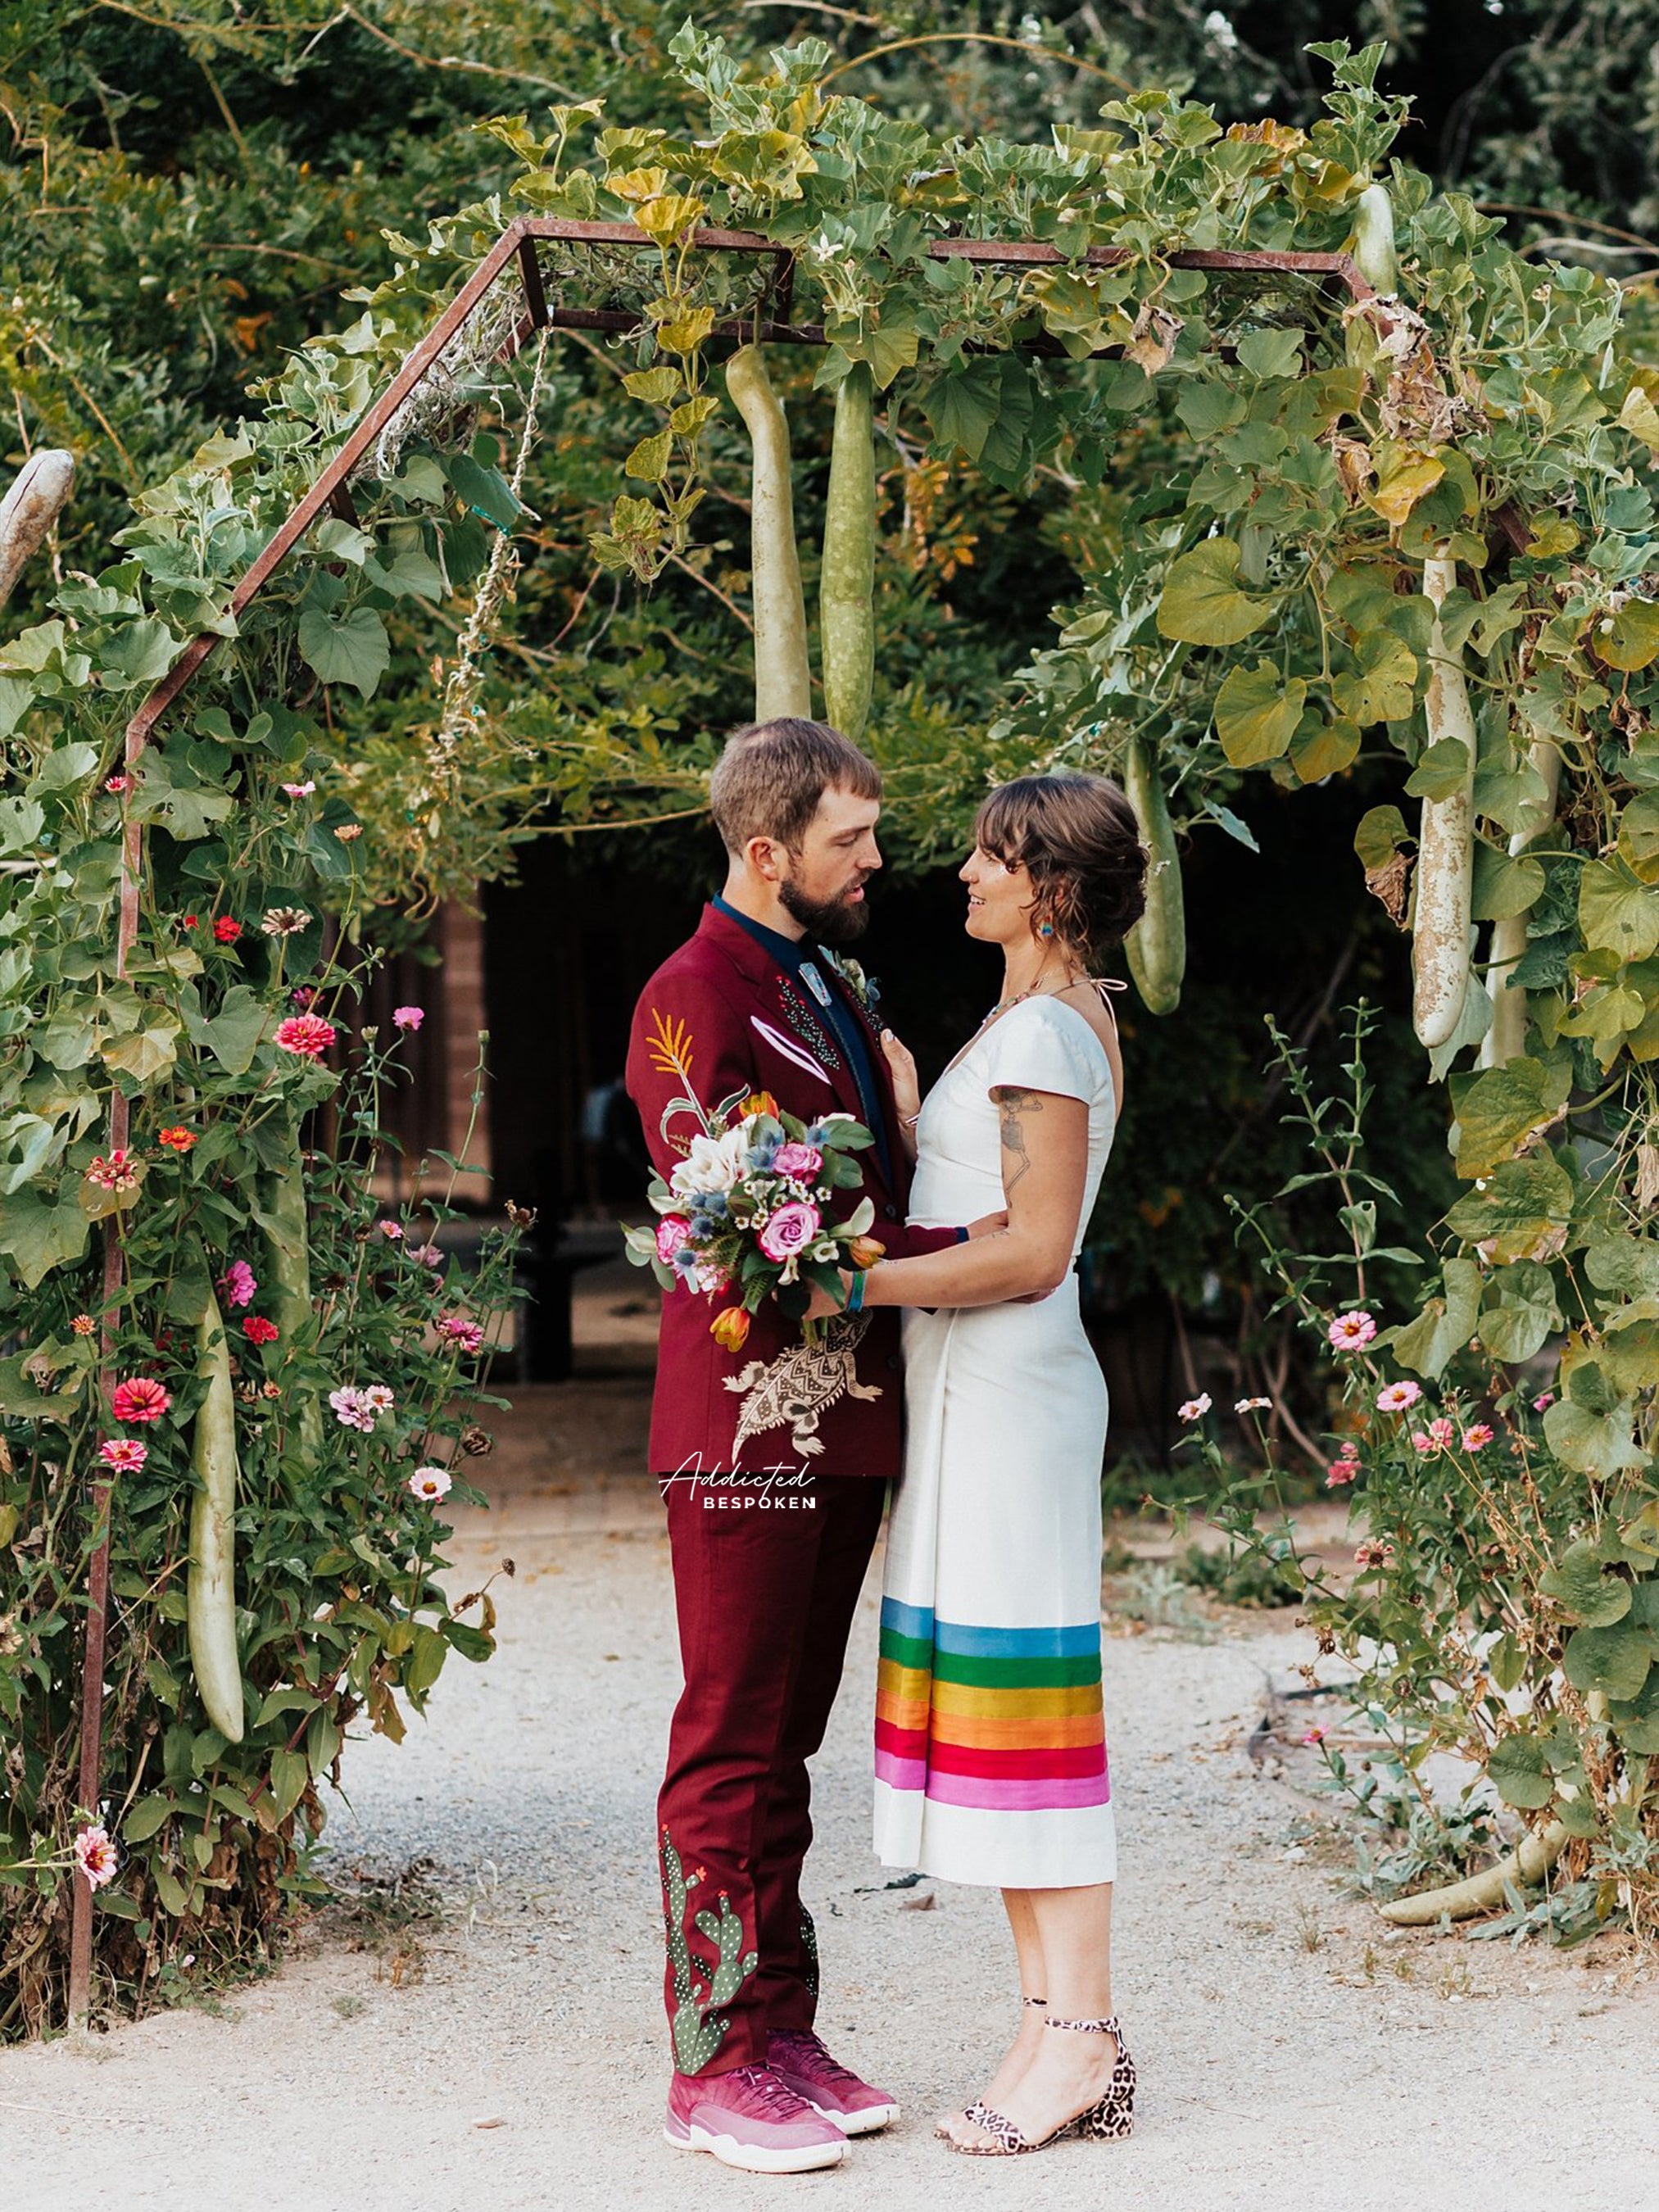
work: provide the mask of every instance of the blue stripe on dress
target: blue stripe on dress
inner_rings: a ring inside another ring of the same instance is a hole
[[[1011,1628],[951,1623],[938,1620],[931,1608],[906,1604],[885,1595],[882,1601],[881,1625],[884,1629],[918,1640],[931,1641],[939,1650],[974,1657],[1018,1658],[1092,1656],[1099,1653],[1099,1621],[1067,1626]]]

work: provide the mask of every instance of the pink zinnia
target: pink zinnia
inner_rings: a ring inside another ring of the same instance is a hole
[[[1364,1569],[1392,1564],[1395,1555],[1393,1544],[1369,1539],[1358,1547],[1354,1555],[1356,1564]]]
[[[159,1419],[171,1408],[171,1395],[161,1381],[139,1376],[118,1383],[112,1395],[112,1408],[115,1419],[125,1423],[146,1423]]]
[[[767,1258],[783,1262],[800,1254],[818,1235],[822,1219],[816,1206],[805,1201],[793,1201],[775,1210],[760,1231],[757,1242]]]
[[[1534,1398],[1532,1402],[1534,1410],[1541,1413],[1555,1402],[1555,1393],[1546,1391]]]
[[[102,1825],[81,1829],[74,1839],[73,1852],[77,1865],[91,1888],[95,1891],[115,1879],[118,1867],[118,1848]]]
[[[459,1314],[447,1314],[440,1316],[435,1325],[437,1334],[463,1352],[476,1353],[482,1348],[484,1335],[482,1328],[477,1322]]]
[[[114,774],[105,780],[104,787],[106,792],[118,796],[125,792],[129,785],[129,778],[124,774]]]
[[[283,793],[291,798],[297,799],[312,795],[317,787],[313,780],[299,782],[285,782],[282,787]]]
[[[329,1402],[341,1425],[368,1433],[374,1429],[376,1418],[374,1410],[364,1404],[362,1394],[355,1386],[344,1386],[329,1393]]]
[[[404,1237],[403,1225],[392,1218],[382,1218],[377,1224],[380,1232],[389,1240],[398,1240]]]
[[[257,1291],[258,1283],[248,1263],[240,1260],[232,1262],[220,1279],[220,1287],[225,1291],[227,1303],[234,1309],[249,1305]]]
[[[335,1043],[337,1032],[334,1026],[321,1018],[309,1013],[301,1013],[284,1019],[275,1030],[275,1042],[280,1048],[297,1055],[319,1059]]]
[[[393,1010],[392,1019],[394,1026],[401,1030],[419,1030],[424,1019],[424,1010],[416,1006],[403,1006]]]
[[[1327,1331],[1328,1341],[1338,1351],[1355,1351],[1362,1348],[1371,1341],[1376,1334],[1376,1323],[1370,1314],[1357,1310],[1341,1314],[1331,1322]]]
[[[1422,1396],[1421,1388],[1414,1382],[1403,1380],[1386,1386],[1378,1393],[1376,1401],[1379,1409],[1387,1412],[1402,1411],[1417,1402]]]
[[[1492,1441],[1494,1432],[1491,1425],[1478,1422],[1464,1431],[1461,1441],[1462,1449],[1472,1453],[1479,1451]]]
[[[1343,1456],[1328,1466],[1326,1484],[1326,1487],[1335,1487],[1352,1483],[1358,1471],[1358,1462],[1355,1460]]]
[[[773,1158],[773,1171],[781,1176],[803,1182],[810,1181],[821,1167],[823,1156],[817,1148],[802,1142],[792,1141],[780,1146]]]
[[[295,988],[290,994],[292,1003],[301,1011],[308,1008],[318,994],[316,986],[302,985]]]
[[[148,1447],[139,1440],[122,1437],[106,1440],[99,1448],[99,1456],[105,1464],[116,1471],[136,1472],[143,1468],[148,1455]]]

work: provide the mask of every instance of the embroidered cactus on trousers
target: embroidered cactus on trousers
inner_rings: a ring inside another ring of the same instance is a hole
[[[757,1951],[742,1952],[743,1925],[725,1893],[720,1893],[719,1914],[703,1908],[692,1916],[697,1930],[714,1948],[717,1961],[712,1969],[690,1950],[684,1918],[690,1893],[705,1879],[700,1867],[687,1875],[665,1826],[661,1844],[666,1941],[676,2002],[671,2030],[677,2068],[686,2075],[700,2072],[715,2055],[730,2024],[716,2008],[728,2003],[758,1963]],[[696,1977],[700,1973],[707,1977],[707,1986]]]

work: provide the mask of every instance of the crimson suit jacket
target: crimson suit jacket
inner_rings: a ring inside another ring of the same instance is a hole
[[[889,1307],[822,1322],[815,1346],[768,1299],[760,1305],[742,1351],[728,1353],[709,1334],[710,1322],[733,1299],[678,1286],[665,1292],[650,1437],[650,1468],[655,1474],[822,1473],[892,1477],[901,1470],[902,1402],[898,1311]],[[689,1088],[708,1111],[734,1092],[769,1091],[781,1108],[808,1122],[837,1109],[865,1119],[854,1070],[803,993],[741,925],[708,906],[695,934],[653,975],[635,1010],[625,1079],[655,1168],[666,1180],[684,1154],[697,1122],[684,1113],[661,1127],[665,1108]],[[907,1227],[909,1170],[885,1058],[866,1009],[832,971],[830,977],[870,1036],[891,1169],[884,1174],[875,1146],[854,1156],[866,1170],[862,1186],[835,1192],[834,1218],[845,1219],[865,1194],[874,1203],[873,1234],[893,1258],[939,1249],[956,1242],[955,1230]]]

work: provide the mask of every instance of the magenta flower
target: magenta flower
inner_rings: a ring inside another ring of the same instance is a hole
[[[405,1250],[410,1259],[430,1268],[441,1268],[445,1264],[443,1250],[436,1243],[428,1243],[411,1247],[405,1243]]]
[[[1413,1381],[1404,1380],[1386,1385],[1377,1395],[1376,1403],[1379,1409],[1385,1412],[1403,1411],[1417,1402],[1422,1396],[1421,1387]]]
[[[239,1260],[231,1263],[219,1281],[219,1287],[225,1291],[227,1304],[234,1310],[251,1304],[258,1289],[258,1281],[247,1262]]]
[[[421,1007],[405,1005],[394,1009],[392,1018],[394,1026],[400,1030],[418,1031],[424,1021],[424,1011]]]
[[[810,1182],[817,1174],[822,1164],[823,1154],[817,1148],[799,1141],[788,1141],[779,1146],[773,1158],[772,1165],[774,1172],[781,1176],[801,1182]]]
[[[317,988],[310,985],[301,985],[294,989],[290,994],[292,1003],[301,1012],[309,1007],[318,994]]]
[[[316,787],[314,781],[308,780],[301,782],[284,782],[281,787],[285,794],[293,799],[307,797],[314,793]]]
[[[333,1025],[322,1018],[307,1012],[289,1017],[278,1024],[275,1032],[275,1041],[278,1047],[296,1055],[319,1059],[335,1043],[337,1032]]]
[[[1328,1340],[1334,1349],[1342,1352],[1358,1351],[1370,1343],[1376,1335],[1376,1324],[1372,1316],[1362,1310],[1355,1310],[1339,1316],[1331,1322],[1327,1331]]]
[[[806,1201],[793,1201],[775,1210],[759,1233],[758,1243],[767,1258],[784,1262],[798,1255],[817,1238],[822,1222],[817,1208]]]
[[[1342,1456],[1328,1466],[1325,1486],[1334,1488],[1352,1483],[1359,1470],[1357,1460]]]
[[[389,1240],[400,1240],[404,1235],[403,1225],[393,1218],[381,1218],[377,1224],[380,1232]]]
[[[1555,1393],[1546,1391],[1535,1397],[1532,1402],[1534,1410],[1541,1413],[1555,1402]]]
[[[463,1352],[473,1355],[482,1349],[484,1332],[477,1322],[459,1314],[446,1314],[440,1316],[435,1323],[436,1334],[447,1343]]]
[[[107,1439],[99,1447],[99,1458],[108,1467],[118,1472],[137,1472],[143,1468],[148,1455],[148,1447],[139,1440],[122,1437]]]
[[[119,1867],[117,1846],[104,1826],[100,1825],[82,1828],[74,1839],[73,1852],[77,1866],[92,1889],[95,1891],[114,1880]]]
[[[170,1394],[160,1381],[141,1376],[118,1382],[112,1395],[112,1408],[115,1419],[125,1423],[149,1423],[161,1419],[169,1409],[172,1402]]]

